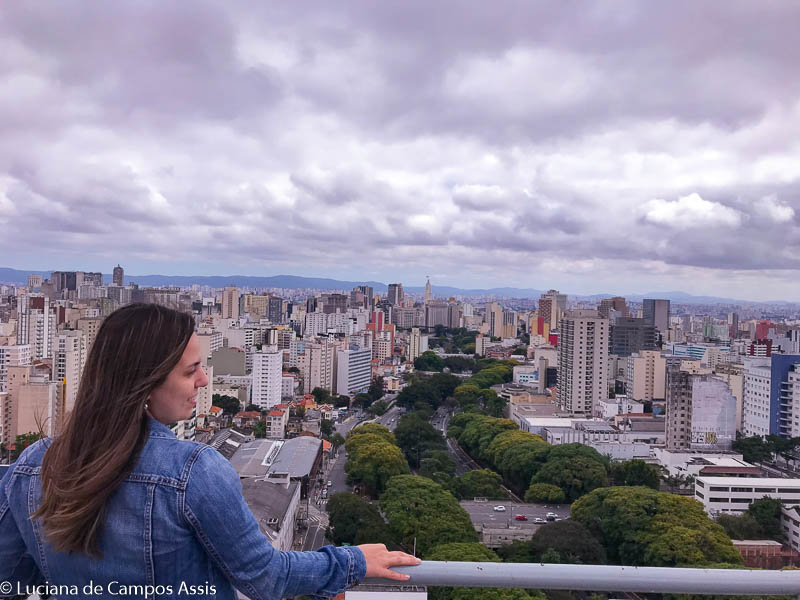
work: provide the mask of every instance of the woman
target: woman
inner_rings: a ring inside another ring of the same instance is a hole
[[[192,316],[156,305],[136,304],[118,309],[104,321],[91,348],[74,407],[63,432],[51,440],[40,441],[28,448],[0,482],[0,583],[0,596],[28,593],[38,583],[37,591],[59,596],[235,598],[234,587],[254,600],[306,594],[331,597],[367,576],[404,580],[408,578],[388,567],[419,564],[418,559],[378,544],[344,548],[326,547],[314,552],[279,552],[269,544],[244,501],[238,476],[228,461],[210,446],[177,440],[167,424],[191,417],[199,388],[208,384]]]

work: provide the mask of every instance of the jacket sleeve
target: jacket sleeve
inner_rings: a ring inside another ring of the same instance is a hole
[[[229,462],[212,447],[203,448],[196,456],[190,468],[184,503],[184,516],[211,558],[240,591],[254,600],[269,600],[304,594],[325,598],[331,597],[362,580],[366,572],[366,562],[360,549],[354,547],[342,548],[327,546],[317,551],[305,552],[276,551],[260,530],[255,518],[244,500],[239,476]]]
[[[14,465],[7,470],[0,483],[0,597],[14,596],[19,588],[31,584],[35,584],[41,582],[41,576],[37,566],[27,551],[23,538],[11,510],[10,491]]]

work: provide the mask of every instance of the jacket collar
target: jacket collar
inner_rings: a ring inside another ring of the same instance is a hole
[[[172,431],[169,427],[158,421],[149,415],[147,415],[149,426],[149,438],[168,438],[177,439],[176,435]]]

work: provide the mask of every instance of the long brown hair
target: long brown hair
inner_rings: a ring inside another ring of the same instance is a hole
[[[42,519],[47,540],[56,551],[81,553],[100,558],[99,539],[105,519],[105,509],[108,499],[130,473],[147,439],[148,429],[145,406],[151,392],[162,384],[179,361],[194,330],[194,321],[191,315],[155,304],[132,304],[114,311],[101,325],[87,359],[73,410],[62,433],[54,438],[42,461],[42,504],[32,517]]]

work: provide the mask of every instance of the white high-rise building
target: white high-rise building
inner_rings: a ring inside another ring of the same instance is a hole
[[[415,359],[428,350],[428,336],[421,333],[420,329],[416,327],[413,327],[409,336],[409,349],[408,360],[413,362]]]
[[[303,366],[299,366],[304,376],[304,393],[310,393],[316,386],[333,392],[334,386],[334,359],[336,348],[335,344],[329,342],[315,343],[304,343],[304,353],[302,361],[297,361]]]
[[[30,344],[22,344],[24,345],[6,346],[0,346],[0,393],[7,392],[7,374],[9,366],[27,366],[32,364],[32,348]]]
[[[352,346],[347,350],[340,350],[337,354],[337,381],[336,392],[341,395],[353,396],[358,393],[364,391],[369,387],[371,379],[371,367],[372,351],[370,347],[362,349],[357,346]]]
[[[23,294],[18,297],[17,345],[30,344],[32,348],[33,360],[40,360],[52,358],[52,351],[56,329],[56,318],[50,307],[50,299],[42,294]]]
[[[320,312],[314,312],[305,314],[305,335],[312,337],[317,335],[326,333],[327,326],[327,314]]]
[[[743,377],[742,410],[742,432],[745,437],[758,436],[767,436],[770,432],[771,367],[769,358],[746,360]]]
[[[282,355],[277,346],[265,346],[260,352],[256,352],[253,356],[253,368],[252,375],[253,379],[252,398],[252,403],[263,409],[269,409],[281,402],[282,380]]]
[[[71,412],[75,403],[82,373],[87,360],[87,347],[85,337],[81,330],[64,330],[57,334],[54,367],[54,380],[61,388],[63,395],[63,414],[59,417],[64,418]]]
[[[576,310],[566,313],[560,322],[558,386],[557,404],[561,410],[575,414],[592,415],[594,402],[608,399],[608,384],[609,322],[595,310]]]

